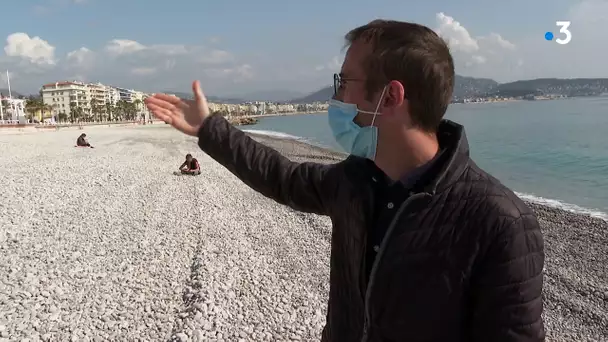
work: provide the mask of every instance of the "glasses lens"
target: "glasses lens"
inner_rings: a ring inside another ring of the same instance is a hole
[[[337,95],[338,91],[339,90],[341,86],[340,77],[338,74],[334,74],[334,95]]]

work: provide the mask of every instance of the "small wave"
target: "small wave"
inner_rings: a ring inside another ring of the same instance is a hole
[[[306,141],[306,139],[302,137],[296,136],[281,132],[263,130],[245,129],[241,131],[243,131],[249,133],[268,136],[283,139],[288,139],[302,141]]]
[[[588,215],[592,217],[603,219],[608,221],[608,214],[598,210],[581,207],[577,205],[568,203],[558,200],[554,199],[550,199],[530,194],[516,192],[517,196],[526,201],[551,207],[579,214],[583,214]]]
[[[564,202],[554,199],[549,199],[531,194],[515,192],[522,199],[526,201],[551,207],[556,208],[574,213],[588,215],[592,217],[603,219],[608,221],[608,214],[598,210],[581,207],[577,205]],[[320,146],[310,141],[305,138],[280,132],[264,130],[247,129],[249,130],[242,130],[249,133],[268,136],[277,138],[294,140],[304,142],[313,145]]]

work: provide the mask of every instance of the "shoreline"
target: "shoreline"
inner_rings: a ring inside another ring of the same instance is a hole
[[[524,200],[535,212],[544,236],[545,247],[544,300],[544,311],[543,315],[548,341],[608,341],[608,221],[581,213],[576,213],[545,205]],[[341,160],[346,155],[299,141],[249,133],[256,140],[274,148],[292,160],[302,162],[308,161],[332,163]]]

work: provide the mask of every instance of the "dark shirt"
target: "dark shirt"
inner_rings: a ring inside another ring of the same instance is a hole
[[[424,182],[425,173],[434,165],[444,151],[440,151],[433,159],[406,174],[398,181],[393,181],[389,178],[370,160],[370,166],[372,169],[372,180],[374,183],[374,207],[372,219],[372,224],[368,233],[367,249],[366,254],[366,282],[369,277],[378,251],[381,245],[383,239],[399,207],[410,197],[412,189],[419,181]]]
[[[190,170],[194,170],[200,168],[198,167],[199,165],[197,159],[193,158],[192,159],[189,163],[187,161],[186,164],[188,165],[188,169]]]
[[[82,136],[79,136],[77,140],[77,146],[86,146],[87,144],[86,138]]]

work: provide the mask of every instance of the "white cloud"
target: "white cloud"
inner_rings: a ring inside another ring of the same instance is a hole
[[[0,54],[0,67],[18,72],[14,88],[27,93],[36,93],[41,84],[60,80],[73,79],[94,82],[98,82],[131,88],[151,91],[176,90],[187,90],[192,79],[199,78],[209,84],[212,93],[233,87],[235,83],[243,84],[254,79],[254,67],[229,52],[213,47],[197,46],[178,44],[154,44],[146,45],[134,40],[124,39],[111,39],[100,49],[96,51],[83,47],[68,52],[60,59],[55,57],[55,48],[48,42],[39,37],[31,37],[24,33],[15,33],[8,36],[4,56]]]
[[[66,58],[69,64],[75,64],[80,67],[84,67],[84,68],[92,66],[94,62],[94,52],[89,49],[85,47],[82,47],[78,49],[67,53]]]
[[[40,65],[51,65],[55,64],[55,47],[50,44],[46,41],[37,36],[31,37],[25,33],[19,32],[11,34],[7,37],[4,49],[6,55],[10,57],[15,57],[28,60],[32,63]]]
[[[200,79],[206,87],[206,93],[213,94],[247,92],[253,89],[278,89],[285,88],[304,91],[331,84],[331,74],[339,71],[343,58],[339,55],[340,43],[336,40],[334,53],[325,54],[328,48],[314,49],[312,56],[289,46],[268,47],[238,55],[222,49],[217,38],[205,38],[205,46],[182,44],[178,42],[141,42],[123,37],[110,40],[99,49],[60,46],[56,50],[52,43],[30,34],[17,32],[8,36],[4,49],[0,54],[0,78],[3,69],[8,69],[15,74],[10,83],[16,91],[35,93],[42,83],[74,78],[151,91],[176,90],[187,91],[192,79]],[[555,20],[571,20],[572,40],[567,46],[545,41],[541,32],[530,32],[527,36],[514,38],[509,31],[473,31],[467,23],[444,13],[428,17],[430,24],[449,44],[455,60],[457,73],[468,76],[493,78],[500,82],[543,77],[608,77],[608,47],[603,33],[608,24],[608,0],[579,0],[571,2],[570,11],[559,14]],[[556,26],[553,33],[560,35]],[[75,0],[52,0],[66,2]]]
[[[444,13],[438,13],[436,16],[437,27],[435,30],[441,37],[445,39],[449,46],[455,62],[455,67],[458,74],[477,77],[485,77],[494,78],[500,81],[506,81],[518,78],[521,73],[521,57],[516,45],[499,34],[494,32],[483,35],[477,35],[473,34],[461,23],[454,18]]]
[[[477,40],[472,37],[466,28],[465,28],[457,21],[441,12],[435,15],[439,26],[435,31],[448,42],[453,51],[461,51],[467,53],[475,53],[480,49]]]
[[[109,41],[105,48],[106,52],[114,56],[130,54],[147,49],[145,46],[137,42],[132,40],[120,39],[114,39]]]
[[[254,74],[252,66],[248,64],[243,64],[235,66],[226,68],[214,68],[205,70],[205,74],[214,78],[221,78],[229,80],[233,83],[241,83],[251,79],[254,77]]]

